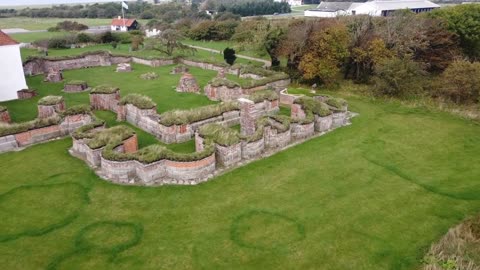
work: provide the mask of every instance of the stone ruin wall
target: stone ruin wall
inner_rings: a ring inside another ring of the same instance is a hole
[[[118,89],[116,92],[110,94],[92,93],[89,94],[90,105],[93,110],[109,110],[114,112],[117,113],[120,99],[120,94]]]
[[[11,122],[11,118],[9,113],[8,110],[7,110],[0,112],[0,123],[9,123]]]
[[[34,129],[22,132],[15,134],[0,137],[0,153],[12,151],[16,150],[20,148],[48,141],[54,139],[66,136],[70,134],[77,128],[84,125],[91,123],[92,119],[90,115],[79,114],[81,115],[74,115],[65,117],[60,124]]]
[[[243,140],[236,144],[229,146],[215,145],[215,153],[201,160],[186,162],[167,160],[162,160],[148,164],[144,164],[135,160],[125,161],[113,161],[104,159],[101,155],[102,149],[91,149],[86,145],[84,140],[74,140],[72,149],[72,153],[83,158],[90,166],[100,168],[97,171],[100,176],[114,183],[144,185],[173,184],[194,185],[205,181],[227,169],[264,156],[277,152],[294,143],[302,141],[347,124],[349,116],[348,112],[334,112],[333,114],[325,117],[315,116],[315,121],[311,123],[292,123],[288,130],[281,132],[270,126],[265,126],[263,135],[259,140],[250,142]],[[154,113],[156,109],[142,110],[130,104],[123,106],[126,119],[134,125],[143,121]],[[255,111],[259,105],[254,103],[240,100],[241,108],[239,115],[242,126],[255,121]],[[121,152],[136,152],[138,143],[135,137],[134,141],[125,140],[123,145],[114,149]],[[196,152],[202,151],[205,147],[203,138],[193,130]],[[175,132],[179,129],[188,130],[188,127],[172,126],[167,128]],[[222,116],[201,121],[211,123],[211,119],[221,120]],[[251,134],[256,130],[252,129],[246,133]],[[197,128],[201,126],[197,121]]]

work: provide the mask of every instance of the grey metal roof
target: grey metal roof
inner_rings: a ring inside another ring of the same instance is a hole
[[[317,7],[315,10],[336,11],[341,10],[347,10],[349,9],[353,2],[326,2],[322,1]]]

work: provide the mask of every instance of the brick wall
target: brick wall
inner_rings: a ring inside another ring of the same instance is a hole
[[[235,100],[241,97],[242,95],[242,89],[239,87],[230,88],[226,86],[221,86],[215,87],[210,84],[208,84],[204,89],[205,94],[210,100],[219,101],[230,101]]]
[[[237,143],[237,144],[230,146],[223,146],[216,144],[216,148],[215,146],[216,152],[216,162],[220,165],[226,167],[232,166],[241,161],[242,157],[242,150],[241,143]]]
[[[120,100],[120,95],[119,90],[114,93],[110,94],[106,94],[90,93],[89,97],[90,99],[90,104],[93,110],[109,110],[115,112],[117,112],[117,108]]]
[[[315,131],[320,132],[324,132],[330,130],[332,127],[332,123],[333,119],[332,115],[324,116],[326,117],[321,117],[317,115],[315,115],[315,121],[314,119],[315,127]]]
[[[11,120],[8,110],[4,110],[6,111],[0,112],[0,122],[5,123],[10,123],[11,121]]]
[[[293,140],[300,139],[304,139],[313,136],[315,131],[314,126],[314,122],[306,124],[302,124],[294,123],[291,125],[291,136]]]

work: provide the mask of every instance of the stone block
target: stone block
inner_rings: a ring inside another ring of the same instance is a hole
[[[200,89],[198,84],[195,78],[189,73],[184,73],[180,79],[179,83],[176,89],[177,92],[198,93],[199,93]]]
[[[120,63],[117,65],[116,72],[131,72],[132,70],[132,68],[130,64],[128,63]]]
[[[35,97],[33,96],[37,96],[37,91],[34,89],[24,89],[17,91],[17,95],[18,99],[29,99]]]

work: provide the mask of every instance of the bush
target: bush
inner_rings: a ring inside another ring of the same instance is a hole
[[[437,93],[457,103],[469,104],[470,103],[476,103],[480,102],[480,62],[475,62],[473,63],[463,60],[454,61],[442,74],[438,80]]]
[[[220,145],[226,146],[230,146],[236,144],[240,142],[239,133],[233,129],[217,124],[206,124],[208,125],[201,126],[198,131],[199,135],[207,140],[211,140],[216,143]]]
[[[108,85],[100,85],[92,89],[90,93],[93,94],[111,94],[116,92],[119,91],[119,88]]]
[[[82,31],[88,29],[88,26],[74,21],[65,21],[57,23],[57,24],[56,28],[67,31]]]
[[[132,129],[128,127],[123,125],[119,125],[114,127],[99,131],[94,135],[92,139],[87,142],[87,145],[92,149],[97,149],[105,146],[113,141],[119,142],[113,147],[118,146],[122,141],[128,139],[136,133]]]
[[[91,36],[91,35],[84,33],[79,33],[77,36],[77,42],[82,43],[87,43],[92,42],[94,41],[94,37]]]
[[[227,47],[223,52],[224,58],[225,61],[231,66],[233,65],[236,59],[237,58],[235,54],[235,50]]]
[[[58,32],[61,30],[57,27],[50,27],[46,30],[49,32]]]
[[[141,74],[140,77],[141,79],[148,80],[153,80],[158,78],[160,76],[154,72],[149,72],[147,73]]]
[[[345,111],[346,109],[347,103],[344,99],[338,98],[328,98],[326,101],[327,104],[335,108],[335,109]]]
[[[45,96],[38,101],[38,105],[50,106],[55,105],[60,103],[64,100],[62,96]]]
[[[21,123],[5,124],[0,124],[0,137],[19,133],[34,129],[45,127],[58,124],[61,120],[59,116],[56,116],[48,118],[37,119],[30,121]]]
[[[131,104],[138,108],[143,109],[151,109],[155,107],[157,105],[148,97],[143,95],[137,94],[129,94],[127,95],[121,99],[120,104],[122,105]]]
[[[248,98],[256,103],[266,100],[272,101],[276,100],[280,99],[279,98],[278,94],[274,91],[270,90],[264,90],[262,91],[257,91],[250,95]]]
[[[389,58],[378,63],[375,67],[375,89],[378,94],[397,97],[406,97],[418,95],[423,89],[422,85],[424,72],[419,65],[410,59],[406,58],[402,59],[398,58]]]
[[[221,115],[225,112],[227,112],[239,109],[238,103],[234,102],[226,102],[224,103],[216,104],[193,109],[189,110],[176,110],[170,111],[163,113],[160,117],[159,123],[166,126],[179,125],[187,124],[196,122]]]
[[[83,104],[79,105],[75,105],[68,108],[63,112],[61,114],[62,117],[73,115],[84,114],[90,114],[91,112],[90,106],[86,104]]]
[[[235,28],[240,24],[236,21],[228,20],[230,21],[204,21],[198,24],[189,31],[189,37],[195,40],[228,40],[232,37],[235,32]]]
[[[229,88],[232,88],[239,87],[241,86],[237,83],[233,81],[231,81],[225,78],[219,78],[217,77],[213,79],[208,83],[214,87],[225,86]]]

